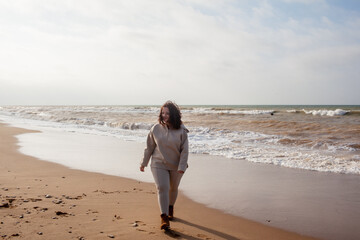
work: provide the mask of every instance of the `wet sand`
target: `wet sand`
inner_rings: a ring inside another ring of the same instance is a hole
[[[154,185],[124,178],[71,169],[57,164],[39,160],[19,153],[15,135],[31,131],[0,124],[0,235],[2,239],[131,239],[170,239],[176,237],[180,239],[302,239],[314,239],[293,233],[230,215],[194,202],[180,194],[175,210],[176,219],[171,226],[174,231],[170,234],[159,230],[159,213]]]

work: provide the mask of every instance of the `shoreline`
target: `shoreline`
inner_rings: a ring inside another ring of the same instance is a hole
[[[1,238],[7,239],[19,236],[24,239],[43,239],[46,235],[47,239],[61,239],[65,238],[75,239],[82,237],[86,239],[112,238],[145,239],[171,239],[159,229],[159,213],[154,185],[129,179],[97,173],[71,169],[58,164],[44,161],[19,153],[15,135],[32,131],[11,127],[0,122],[1,143],[0,148],[1,178],[0,189],[1,205],[8,203],[9,207],[0,207],[1,222],[0,227]],[[171,227],[184,239],[315,239],[268,226],[238,217],[233,216],[192,201],[180,193],[175,210],[176,221],[172,222]]]

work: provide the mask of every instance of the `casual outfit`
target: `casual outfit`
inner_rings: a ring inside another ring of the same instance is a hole
[[[178,188],[182,175],[179,171],[185,172],[188,166],[187,164],[188,158],[188,137],[187,135],[188,131],[183,124],[179,129],[169,129],[166,125],[156,124],[150,129],[147,139],[147,145],[144,151],[144,156],[140,166],[146,167],[151,159],[151,170],[157,187],[159,204],[161,213],[167,216],[169,215],[169,206],[171,206],[171,213],[178,194]]]

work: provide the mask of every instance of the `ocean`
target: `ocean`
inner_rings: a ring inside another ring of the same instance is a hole
[[[223,105],[189,106],[181,106],[183,122],[189,130],[189,140],[191,153],[221,156],[232,159],[271,164],[285,167],[318,171],[351,174],[360,174],[360,105],[341,105],[337,106],[331,105],[293,105],[253,105]],[[159,106],[112,106],[0,106],[0,117],[16,119],[32,125],[59,129],[67,131],[114,137],[129,141],[144,143],[149,130],[153,124],[157,122],[159,111]]]

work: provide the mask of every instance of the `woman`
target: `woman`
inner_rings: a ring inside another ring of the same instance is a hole
[[[161,108],[158,121],[160,122],[154,125],[150,130],[147,139],[147,145],[144,151],[144,156],[140,166],[140,171],[143,172],[151,157],[151,169],[157,189],[158,194],[158,198],[161,214],[161,229],[168,229],[170,226],[169,220],[174,219],[174,206],[177,196],[179,183],[187,167],[188,155],[188,141],[187,130],[182,123],[181,118],[181,113],[178,106],[174,103],[168,100]]]

